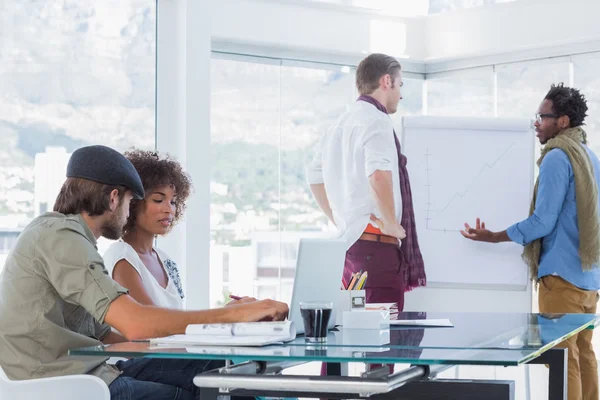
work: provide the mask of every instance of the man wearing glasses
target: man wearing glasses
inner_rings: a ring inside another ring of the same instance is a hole
[[[543,147],[538,162],[539,172],[530,209],[530,217],[500,232],[491,232],[477,217],[475,229],[466,224],[461,234],[468,239],[493,243],[513,241],[524,246],[523,258],[530,267],[531,275],[539,283],[539,312],[544,313],[595,313],[600,285],[600,229],[598,188],[600,184],[600,160],[587,146],[587,136],[583,128],[587,107],[585,98],[578,90],[560,85],[553,85],[540,105],[535,120],[537,136]],[[568,400],[599,399],[597,363],[592,344],[592,330],[585,330],[558,345],[568,349]]]

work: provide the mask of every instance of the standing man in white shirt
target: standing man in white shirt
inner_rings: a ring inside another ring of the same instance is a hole
[[[388,114],[395,114],[401,96],[402,78],[401,67],[397,60],[384,54],[371,54],[359,64],[356,74],[356,85],[361,97],[330,129],[321,139],[314,158],[307,167],[307,180],[319,206],[338,229],[340,236],[348,242],[344,273],[344,280],[349,283],[352,273],[368,270],[366,289],[367,303],[396,302],[400,311],[404,309],[404,292],[426,284],[426,278],[422,256],[418,246],[410,186],[406,165],[406,157],[402,155],[399,141],[394,131],[393,123]]]

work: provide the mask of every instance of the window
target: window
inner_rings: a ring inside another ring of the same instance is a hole
[[[600,78],[597,72],[600,67],[600,53],[594,53],[586,55],[576,56],[572,58],[574,74],[574,87],[578,88],[586,96],[588,108],[584,129],[588,136],[588,145],[596,154],[600,154]]]
[[[84,145],[101,144],[124,150],[132,146],[151,149],[155,146],[154,117],[156,22],[156,0],[105,1],[89,3],[72,0],[29,2],[6,0],[0,3],[2,26],[0,30],[0,232],[18,233],[38,214],[52,209],[56,196],[65,176],[66,163],[72,151]],[[3,249],[0,253],[0,269],[4,264]],[[12,246],[14,240],[6,241]]]
[[[3,229],[0,232],[0,254],[7,254],[15,243],[18,236],[19,232],[18,230]]]
[[[394,119],[398,119],[404,116],[422,115],[423,111],[423,90],[424,80],[423,76],[407,73],[403,73],[403,85],[401,92],[402,99],[399,103],[397,111],[393,116]]]
[[[496,67],[498,92],[497,107],[499,117],[518,117],[533,118],[538,109],[539,105],[548,91],[552,83],[564,82],[569,85],[569,61],[566,57],[548,60],[539,60],[521,63],[512,63]],[[541,146],[536,137],[535,159],[540,158]],[[536,166],[534,173],[537,178],[539,170]]]
[[[219,266],[212,254],[217,252],[229,254],[228,283],[233,294],[252,295],[248,283],[253,281],[256,275],[256,264],[252,255],[252,236],[254,232],[260,232],[278,237],[279,223],[278,205],[280,201],[279,174],[280,122],[280,63],[266,63],[231,60],[213,59],[211,63],[211,136],[212,165],[211,178],[211,266],[210,305],[216,305],[222,296],[223,280],[217,280]]]
[[[499,117],[520,117],[533,118],[538,109],[540,103],[549,89],[551,84],[562,82],[569,85],[569,61],[566,57],[549,60],[540,60],[522,63],[512,63],[496,67],[497,75],[498,97],[497,104]]]
[[[490,117],[494,115],[494,73],[492,67],[485,67],[453,72],[431,74],[427,76],[426,84],[427,84],[428,115],[443,116],[469,116]]]
[[[403,73],[403,85],[401,92],[402,100],[400,100],[396,113],[390,115],[395,127],[396,132],[401,140],[401,123],[402,117],[406,116],[423,115],[423,94],[424,80],[422,76],[408,73]]]
[[[287,232],[326,230],[328,225],[327,219],[314,202],[304,176],[304,165],[312,155],[314,147],[320,138],[339,117],[352,103],[354,99],[355,73],[348,67],[330,66],[310,67],[284,62],[281,69],[281,78],[282,82],[281,93],[281,201],[280,206],[281,230]],[[279,256],[285,258],[284,253]]]
[[[221,257],[212,257],[212,253],[229,253],[228,284],[232,291],[241,290],[243,295],[267,295],[280,299],[290,297],[299,240],[302,236],[321,236],[328,227],[327,220],[314,201],[304,177],[304,167],[320,137],[354,100],[354,71],[349,67],[303,63],[245,57],[221,56],[214,53],[211,68],[211,111],[213,168],[211,174],[211,305],[218,304],[222,296],[224,280],[216,277],[222,275]],[[254,288],[248,288],[248,282],[254,282]]]
[[[225,284],[229,282],[229,253],[225,252],[224,254],[223,252],[223,260],[222,258],[223,266],[223,283]]]

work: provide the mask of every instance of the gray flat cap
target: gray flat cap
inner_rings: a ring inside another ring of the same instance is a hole
[[[80,148],[74,151],[68,162],[67,169],[67,177],[86,179],[103,184],[124,186],[132,191],[135,199],[143,199],[145,194],[141,178],[132,163],[122,154],[111,148],[100,145],[93,145]]]

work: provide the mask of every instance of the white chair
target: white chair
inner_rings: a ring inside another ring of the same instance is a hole
[[[0,399],[19,400],[44,399],[45,400],[79,400],[83,398],[87,400],[110,400],[110,393],[108,387],[104,381],[97,377],[89,375],[75,375],[17,381],[10,381],[0,366]]]

